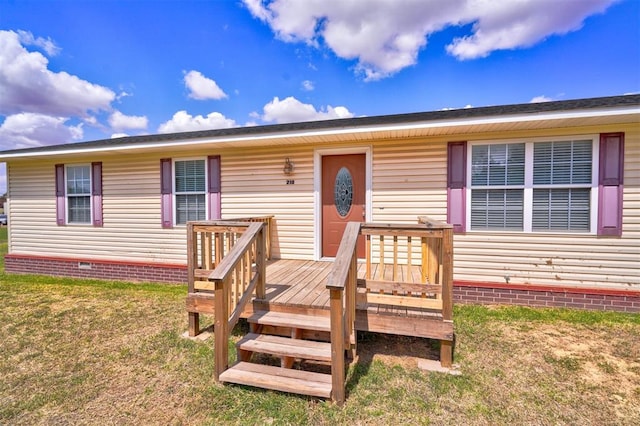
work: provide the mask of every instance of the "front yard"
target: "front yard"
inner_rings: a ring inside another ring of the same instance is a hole
[[[212,341],[193,341],[180,337],[187,325],[184,303],[186,287],[6,275],[0,272],[0,424],[398,424],[533,424],[640,425],[640,317],[635,315],[550,309],[456,307],[454,315],[457,334],[455,360],[462,375],[456,376],[418,370],[415,354],[430,356],[437,353],[429,341],[368,335],[360,335],[360,362],[350,367],[347,400],[342,409],[326,401],[235,386],[224,386],[213,383]]]

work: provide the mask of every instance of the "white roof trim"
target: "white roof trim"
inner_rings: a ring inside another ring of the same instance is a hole
[[[224,143],[234,143],[264,141],[279,139],[292,139],[306,137],[355,134],[396,131],[442,128],[453,128],[466,126],[532,122],[548,120],[558,120],[605,117],[633,114],[640,114],[640,106],[626,106],[624,107],[553,112],[519,114],[488,117],[436,120],[431,120],[422,122],[400,123],[388,125],[380,125],[358,126],[312,130],[283,131],[272,133],[253,135],[246,135],[196,138],[182,140],[149,142],[100,146],[92,148],[75,148],[71,145],[65,145],[59,150],[51,150],[40,152],[29,152],[0,155],[0,161],[5,161],[10,159],[29,158],[59,155],[84,154],[118,151],[137,150],[191,146]]]

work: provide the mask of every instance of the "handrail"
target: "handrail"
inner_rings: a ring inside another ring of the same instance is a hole
[[[232,221],[249,222],[261,222],[265,223],[266,227],[265,233],[266,239],[266,253],[267,259],[272,259],[272,243],[271,234],[273,227],[274,215],[266,215],[262,216],[256,216],[228,219]]]
[[[430,228],[437,228],[444,229],[453,228],[453,225],[447,223],[442,221],[439,221],[428,216],[419,216],[418,219],[418,223],[426,225]]]
[[[237,221],[210,220],[212,221],[188,221],[187,226],[187,253],[188,287],[187,307],[190,336],[195,336],[200,333],[199,316],[200,312],[213,313],[213,298],[214,284],[207,279],[209,275],[229,252],[243,233],[247,230],[249,223]],[[195,296],[198,301],[208,300],[205,304],[192,305]]]
[[[266,263],[264,223],[260,222],[255,222],[250,224],[231,249],[211,273],[208,278],[215,285],[214,338],[215,367],[214,374],[215,381],[219,379],[220,374],[228,368],[228,342],[230,331],[235,325],[254,291],[259,298],[265,298],[265,279]]]
[[[335,260],[333,268],[329,275],[326,287],[330,290],[331,349],[332,353],[331,369],[332,375],[332,399],[339,404],[343,404],[345,397],[345,345],[349,347],[354,355],[356,342],[355,333],[355,317],[357,278],[357,240],[360,233],[361,224],[357,222],[349,222],[346,226]]]

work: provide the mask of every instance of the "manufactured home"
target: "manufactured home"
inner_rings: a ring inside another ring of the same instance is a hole
[[[137,136],[0,152],[0,160],[7,163],[9,234],[5,268],[6,272],[163,282],[188,282],[187,222],[269,217],[269,256],[273,259],[330,263],[335,258],[347,222],[418,224],[421,216],[453,225],[453,289],[455,301],[640,311],[640,94],[608,97],[237,128],[183,133]],[[359,243],[358,257],[364,256],[364,243]],[[400,264],[407,256],[401,249]]]

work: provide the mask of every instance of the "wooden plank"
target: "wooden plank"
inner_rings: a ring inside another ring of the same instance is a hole
[[[322,264],[317,262],[307,262],[300,268],[296,269],[295,273],[290,272],[288,278],[293,279],[295,283],[291,286],[289,290],[278,298],[278,303],[291,304],[296,304],[299,299],[304,296],[300,297],[300,293],[306,294],[313,286],[315,282],[314,278],[327,267]]]
[[[356,317],[356,329],[360,331],[378,332],[389,334],[430,338],[448,341],[452,341],[454,337],[454,331],[453,322],[448,321],[444,321],[440,318],[433,319],[429,318],[408,318],[406,317],[374,313],[362,310],[357,310]]]
[[[225,287],[228,288],[229,282],[217,281],[215,289],[214,338],[214,380],[219,381],[220,375],[228,368],[228,341],[229,337],[228,320],[228,309],[227,296],[225,293]]]
[[[429,293],[438,294],[442,292],[442,287],[439,285],[414,283],[398,282],[388,281],[366,280],[358,280],[358,287],[367,289],[372,292],[378,292],[382,291],[387,293],[396,292]]]
[[[260,324],[287,327],[292,327],[310,330],[325,331],[331,331],[330,321],[328,317],[313,316],[309,315],[293,314],[274,311],[257,311],[247,319],[248,322]]]
[[[451,368],[453,360],[453,340],[441,340],[440,343],[441,344],[440,351],[440,359],[442,367]]]
[[[213,314],[215,309],[214,295],[205,293],[188,293],[186,300],[186,311],[191,312],[208,313]]]
[[[428,266],[427,245],[427,238],[422,236],[421,241],[421,251],[422,267],[421,282],[425,283],[429,281],[427,276],[428,272],[427,270]]]
[[[436,220],[431,218],[427,216],[419,216],[418,218],[418,222],[425,225],[429,228],[452,229],[454,226],[445,222]]]
[[[213,271],[213,269],[204,269],[198,268],[193,271],[194,278],[198,278],[203,279],[201,278],[207,279]]]
[[[215,290],[215,283],[210,281],[205,281],[198,280],[194,281],[193,286],[194,290],[207,290],[211,291]]]
[[[232,367],[220,375],[220,382],[233,383],[280,391],[319,397],[328,399],[331,395],[331,376],[319,373],[255,364],[243,362],[239,362]]]
[[[398,236],[394,234],[393,239],[393,281],[397,281],[398,279]]]
[[[403,307],[423,308],[425,309],[442,310],[442,300],[408,296],[373,293],[358,293],[358,303],[390,305],[394,306]]]
[[[193,283],[194,281],[194,271],[197,267],[197,244],[194,231],[193,230],[193,224],[188,222],[187,227],[187,257],[188,291],[190,292],[194,291]]]
[[[342,288],[344,287],[347,275],[351,262],[352,257],[355,256],[356,244],[360,229],[361,223],[357,222],[349,222],[346,226],[335,260],[333,269],[328,278],[327,283],[327,288]]]
[[[453,233],[452,229],[447,229],[444,234],[442,252],[442,266],[443,264],[441,281],[443,288],[442,296],[443,300],[443,318],[447,320],[452,320],[453,314]]]
[[[253,293],[255,288],[257,284],[257,276],[255,276],[247,287],[246,291],[242,295],[238,301],[238,295],[236,295],[237,305],[230,314],[228,325],[229,329],[232,329],[236,324],[250,299],[253,297]]]
[[[330,317],[331,339],[331,352],[332,360],[331,364],[332,390],[331,398],[338,404],[343,404],[345,399],[345,347],[344,342],[345,330],[343,306],[343,290],[339,288],[331,288],[330,293]]]
[[[331,361],[331,347],[330,343],[324,342],[319,342],[285,337],[248,333],[236,345],[238,349],[254,352],[264,353],[282,357],[287,357],[323,361]]]
[[[289,299],[289,303],[301,305],[306,305],[314,307],[323,307],[328,303],[329,295],[329,291],[326,287],[326,281],[331,271],[332,264],[327,262],[328,263],[321,264],[315,269],[313,275],[308,276],[308,281],[303,284],[305,285],[296,286],[299,290],[294,298]]]
[[[430,230],[417,228],[399,229],[373,228],[368,227],[365,223],[361,230],[361,235],[367,235],[394,236],[401,236],[405,237],[410,236],[416,237],[437,238],[442,238],[442,231],[438,230]]]
[[[224,280],[240,261],[244,254],[245,249],[249,247],[250,244],[256,236],[256,235],[264,225],[259,222],[257,223],[252,223],[247,230],[238,240],[231,250],[220,262],[209,278],[212,280]]]

